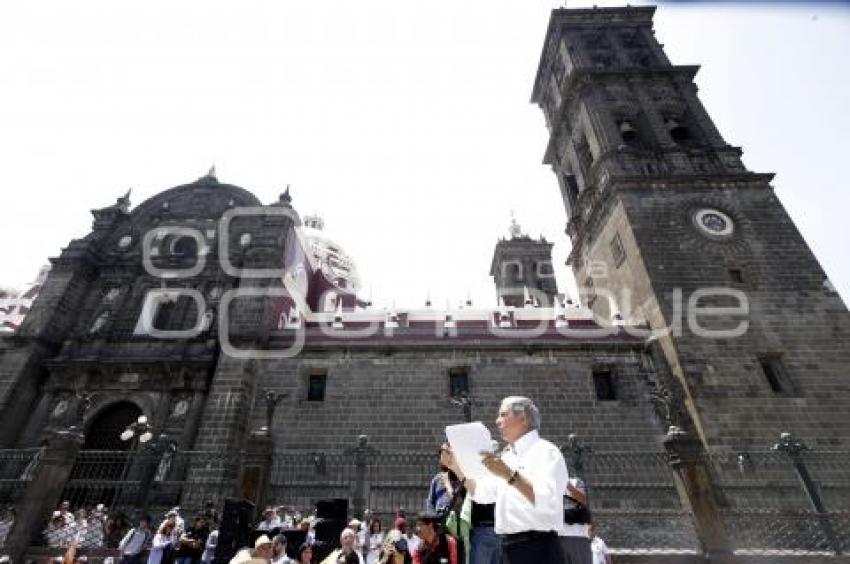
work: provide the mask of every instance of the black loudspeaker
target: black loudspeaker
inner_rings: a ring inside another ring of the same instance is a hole
[[[239,549],[250,547],[250,534],[255,506],[249,500],[229,498],[225,500],[220,524],[218,541],[215,553],[215,564],[227,564],[233,557]]]
[[[317,501],[316,506],[316,514],[319,519],[329,519],[343,521],[347,520],[348,514],[348,500],[346,499],[336,498],[338,499],[324,500]]]
[[[314,555],[317,559],[320,563],[330,552],[340,547],[340,535],[347,524],[347,520],[329,519],[318,518],[314,526],[315,536]]]
[[[280,533],[285,536],[287,540],[286,554],[291,558],[295,560],[299,547],[306,541],[307,533],[308,532],[299,530],[285,530]]]

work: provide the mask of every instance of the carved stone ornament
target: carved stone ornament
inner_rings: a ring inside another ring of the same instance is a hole
[[[187,414],[189,406],[189,400],[184,397],[183,398],[179,398],[172,408],[171,417],[175,419],[178,419],[183,417]]]
[[[121,291],[119,287],[112,287],[105,292],[103,296],[103,303],[111,303],[119,296]]]
[[[67,412],[69,406],[69,402],[67,398],[62,398],[55,404],[51,412],[51,418],[58,418]]]
[[[88,334],[96,334],[100,332],[106,324],[109,319],[109,312],[103,312],[96,318],[91,327]]]

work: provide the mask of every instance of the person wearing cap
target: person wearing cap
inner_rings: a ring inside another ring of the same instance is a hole
[[[249,548],[243,548],[238,551],[229,562],[229,564],[246,564],[252,561],[252,554],[253,550]]]
[[[182,534],[185,529],[185,523],[183,518],[180,513],[180,506],[176,506],[169,510],[166,514],[166,518],[173,516],[175,520],[175,530]]]
[[[564,512],[563,494],[566,490],[569,475],[563,455],[558,447],[539,436],[540,418],[539,410],[529,398],[511,395],[501,402],[496,423],[502,438],[508,445],[500,456],[489,452],[482,453],[482,462],[488,473],[477,479],[466,479],[451,450],[447,450],[446,463],[458,476],[477,503],[495,503],[494,518],[494,531],[501,536],[503,560],[511,564],[561,564],[565,561],[558,535],[563,526]]]
[[[273,556],[273,541],[265,534],[261,534],[255,541],[253,550],[251,553],[251,560],[247,561],[253,564],[268,564],[271,560]]]
[[[293,561],[286,555],[287,541],[286,535],[278,534],[272,540],[273,543],[272,548],[273,553],[271,560],[271,564],[293,564]]]
[[[276,511],[273,507],[266,507],[263,512],[263,519],[257,524],[256,529],[258,531],[268,532],[281,527],[281,520]]]
[[[355,518],[349,520],[346,526],[348,528],[355,532],[355,551],[364,555],[368,548],[365,544],[365,533],[361,534],[363,527],[361,521]]]

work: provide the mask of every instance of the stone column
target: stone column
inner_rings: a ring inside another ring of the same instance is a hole
[[[50,437],[34,477],[16,505],[17,520],[6,541],[5,550],[9,555],[11,562],[22,562],[26,550],[45,527],[50,514],[59,504],[64,488],[68,481],[84,439],[83,435],[73,428],[66,431],[60,431]]]
[[[676,486],[683,506],[691,511],[698,539],[707,561],[713,563],[732,564],[733,560],[733,552],[726,534],[702,444],[697,438],[672,425],[664,441],[669,463],[673,470]]]

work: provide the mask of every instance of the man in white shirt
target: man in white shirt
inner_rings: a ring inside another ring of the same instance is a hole
[[[121,563],[132,564],[140,564],[143,562],[142,555],[147,548],[150,541],[153,535],[150,529],[149,517],[141,517],[138,526],[129,530],[119,543],[118,548],[122,556]]]
[[[268,532],[281,527],[281,522],[280,518],[273,507],[266,507],[263,513],[263,519],[256,525],[256,530],[261,531]]]
[[[466,480],[453,455],[448,455],[449,466],[465,484],[476,503],[495,503],[494,522],[495,532],[502,537],[503,560],[507,564],[561,564],[565,562],[557,534],[563,527],[563,496],[568,480],[568,472],[562,453],[554,444],[539,437],[540,416],[539,411],[532,401],[526,397],[512,396],[502,401],[496,423],[502,437],[509,445],[500,456],[482,452],[482,460],[489,474],[476,480]]]

